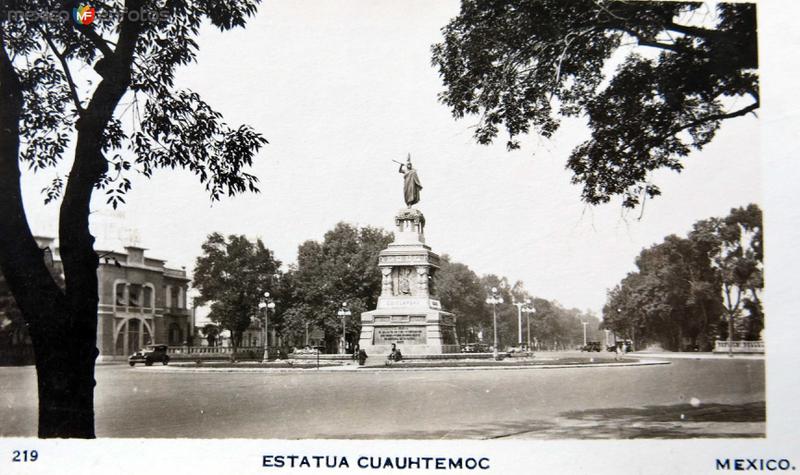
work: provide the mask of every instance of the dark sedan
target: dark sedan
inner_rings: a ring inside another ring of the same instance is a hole
[[[147,366],[151,366],[156,362],[160,362],[164,365],[169,364],[169,357],[167,353],[168,345],[150,345],[141,350],[138,351],[130,356],[128,360],[130,366],[135,366],[136,363],[143,363]]]

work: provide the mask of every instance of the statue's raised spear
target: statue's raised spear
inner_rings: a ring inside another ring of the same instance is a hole
[[[402,163],[393,159],[392,160],[392,161],[402,166],[402,165],[406,165]],[[408,162],[410,162],[410,154],[409,152],[407,159]]]

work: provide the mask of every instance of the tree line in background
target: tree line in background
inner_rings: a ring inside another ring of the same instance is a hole
[[[202,330],[206,336],[217,333],[220,328],[231,331],[232,345],[239,346],[242,335],[252,323],[264,318],[258,306],[266,301],[265,292],[276,305],[269,317],[269,323],[286,345],[301,346],[308,341],[309,331],[322,335],[320,344],[328,351],[337,351],[342,332],[342,318],[336,314],[345,302],[352,315],[344,320],[348,344],[356,344],[360,331],[360,313],[375,308],[381,291],[381,276],[378,266],[378,255],[393,239],[393,233],[374,227],[358,227],[345,223],[340,223],[325,234],[322,241],[308,240],[298,247],[297,261],[284,272],[280,270],[281,264],[260,240],[251,241],[244,236],[224,237],[217,233],[210,235],[202,247],[203,254],[197,259],[194,275],[194,285],[200,292],[197,304],[211,303],[209,318],[219,327],[207,326]],[[598,340],[599,318],[591,312],[565,308],[557,302],[533,297],[519,280],[512,285],[507,278],[494,275],[479,276],[467,266],[444,255],[433,284],[444,308],[457,316],[457,332],[461,343],[493,343],[493,309],[484,301],[494,286],[505,302],[496,306],[500,347],[517,345],[519,309],[512,303],[529,301],[536,312],[530,315],[530,341],[541,349],[568,348],[583,343],[583,322],[587,322],[587,339]],[[522,342],[528,342],[528,315],[523,313]]]
[[[749,340],[758,340],[765,323],[760,294],[763,290],[763,236],[762,213],[757,205],[751,204],[746,207],[732,209],[728,217],[707,219],[696,222],[687,237],[667,236],[664,241],[643,250],[636,260],[637,271],[629,273],[619,284],[608,292],[608,299],[603,311],[603,327],[612,330],[618,335],[635,340],[639,347],[652,343],[659,344],[666,349],[679,351],[690,349],[705,351],[711,350],[716,339]]]

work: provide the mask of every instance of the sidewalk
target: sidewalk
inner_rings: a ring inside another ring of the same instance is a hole
[[[751,359],[758,360],[765,359],[765,354],[734,353],[732,358],[726,353],[696,352],[668,352],[637,352],[629,353],[630,355],[651,358],[680,359]]]
[[[143,366],[134,368],[139,371],[198,373],[234,373],[238,372],[279,373],[289,373],[310,374],[322,372],[352,372],[359,373],[382,372],[419,372],[442,371],[500,371],[541,370],[585,368],[620,367],[666,365],[671,363],[662,359],[647,359],[643,358],[636,360],[624,360],[618,361],[610,360],[599,363],[558,364],[524,365],[476,366],[449,366],[445,365],[432,367],[428,366],[423,367],[403,366],[387,367],[384,363],[379,364],[360,366],[356,364],[336,365],[321,365],[319,369],[311,368],[292,368],[238,367],[183,366],[179,367],[172,365],[167,366],[157,365],[150,367]]]

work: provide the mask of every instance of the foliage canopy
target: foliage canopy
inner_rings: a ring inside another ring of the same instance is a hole
[[[519,136],[533,131],[549,139],[558,129],[561,117],[586,116],[592,137],[574,149],[566,165],[573,173],[573,182],[583,186],[582,199],[591,204],[603,203],[620,194],[626,207],[634,207],[646,198],[660,194],[658,186],[650,181],[649,172],[663,168],[681,171],[681,160],[693,149],[701,149],[712,140],[722,121],[755,111],[759,107],[756,14],[754,3],[719,3],[715,10],[701,2],[651,2],[616,0],[463,0],[460,13],[442,29],[443,41],[432,47],[432,64],[437,67],[445,87],[439,98],[457,119],[469,115],[479,115],[474,137],[481,145],[493,142],[502,126],[508,134],[507,148],[519,148]],[[618,57],[623,57],[610,78],[605,72]]]

